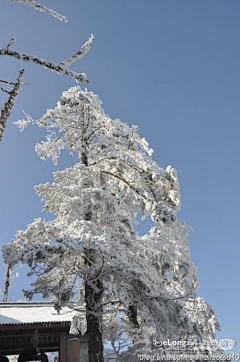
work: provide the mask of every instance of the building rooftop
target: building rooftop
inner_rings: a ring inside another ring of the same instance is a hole
[[[54,305],[50,302],[20,302],[12,303],[6,302],[4,303],[0,303],[0,325],[10,325],[39,323],[58,322],[71,322],[74,312],[71,308],[64,307],[58,315],[57,311],[54,309]]]

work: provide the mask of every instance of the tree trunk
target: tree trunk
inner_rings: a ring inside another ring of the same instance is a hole
[[[89,362],[104,362],[103,353],[102,328],[102,302],[103,286],[100,280],[85,282],[85,291],[86,313],[87,324],[88,340],[88,346]]]
[[[11,272],[11,268],[10,263],[9,265],[8,263],[6,276],[5,283],[3,298],[3,302],[7,302],[8,300],[10,286]]]
[[[130,322],[131,323],[135,326],[133,327],[140,328],[137,318],[137,308],[133,305],[129,305],[128,310],[128,318]]]
[[[103,285],[101,280],[97,279],[85,282],[85,292],[86,314],[87,325],[88,341],[88,348],[89,362],[104,362],[103,353],[102,327],[102,303]],[[91,262],[95,261],[95,254],[92,250],[85,253],[87,257],[84,262],[91,268]],[[88,166],[88,160],[87,155],[84,151],[81,156],[82,162],[85,166]],[[90,221],[91,219],[91,214],[87,211],[85,216],[85,220]]]

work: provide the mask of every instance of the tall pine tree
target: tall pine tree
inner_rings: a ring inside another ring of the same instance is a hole
[[[37,293],[42,293],[44,298],[52,298],[58,310],[67,305],[74,305],[77,311],[79,307],[86,309],[84,316],[77,313],[73,324],[83,332],[87,330],[89,337],[89,362],[103,362],[103,337],[113,344],[120,341],[121,336],[131,341],[129,351],[116,349],[114,354],[120,359],[134,361],[138,352],[149,350],[154,339],[184,340],[195,337],[200,341],[204,338],[214,338],[218,325],[212,307],[195,295],[198,285],[196,271],[190,257],[187,235],[190,228],[178,219],[176,215],[180,208],[180,193],[176,171],[169,165],[165,171],[152,158],[152,152],[145,139],[138,135],[136,126],[131,127],[117,119],[113,120],[105,114],[98,97],[91,92],[83,91],[77,86],[63,93],[55,108],[47,111],[41,119],[34,121],[28,115],[27,120],[16,122],[22,130],[30,124],[35,124],[48,130],[46,141],[36,145],[36,151],[43,160],[51,157],[55,165],[62,150],[68,149],[70,153],[77,153],[80,161],[72,167],[54,173],[55,182],[36,186],[36,191],[45,203],[43,211],[53,213],[55,218],[49,222],[37,218],[23,231],[18,232],[13,243],[3,249],[6,263],[16,264],[20,262],[27,263],[36,276],[36,280],[31,291],[26,291],[26,296],[30,298]],[[139,236],[135,229],[140,214],[143,218],[150,217],[155,225],[143,237]]]

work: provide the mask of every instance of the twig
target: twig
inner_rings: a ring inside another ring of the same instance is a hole
[[[15,83],[13,83],[8,81],[0,80],[0,83],[3,83],[9,85],[13,85],[13,86],[17,84]]]
[[[1,88],[1,91],[10,95],[11,93],[11,91],[8,91],[3,88]]]
[[[95,38],[93,34],[92,33],[88,41],[81,47],[79,51],[74,54],[74,55],[63,62],[59,64],[65,67],[71,65],[71,64],[85,56],[89,51],[91,48],[91,44],[94,40]]]

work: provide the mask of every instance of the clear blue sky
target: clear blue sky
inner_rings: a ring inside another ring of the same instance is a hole
[[[66,24],[26,6],[0,0],[0,48],[6,47],[12,35],[16,37],[15,49],[39,56],[59,63],[71,55],[93,34],[97,37],[87,57],[71,66],[74,71],[87,73],[91,83],[86,87],[100,95],[106,111],[110,116],[140,127],[140,134],[146,138],[155,151],[154,158],[163,168],[170,164],[178,170],[182,196],[182,209],[178,216],[195,229],[194,233],[190,235],[192,258],[197,268],[200,282],[199,295],[214,306],[222,329],[219,338],[232,338],[237,340],[236,351],[240,352],[240,309],[239,178],[239,112],[240,2],[236,0],[85,0],[56,0],[41,2],[67,16],[68,20]],[[43,131],[30,127],[22,135],[10,121],[0,146],[0,239],[1,245],[10,241],[17,230],[22,229],[36,217],[41,217],[42,204],[35,194],[34,185],[52,180],[52,172],[57,169],[49,160],[45,162],[40,160],[34,150],[35,143],[43,139]],[[33,118],[39,117],[49,108],[54,107],[63,90],[75,85],[73,80],[33,65],[2,56],[0,60],[0,79],[14,80],[22,66],[26,68],[25,79],[28,84],[24,86],[11,116],[11,122],[23,118],[23,110],[31,114]],[[21,276],[12,292],[18,298],[22,298],[21,288],[28,288],[28,281],[24,276],[24,270],[20,269]],[[63,169],[76,161],[63,154],[58,168]]]

